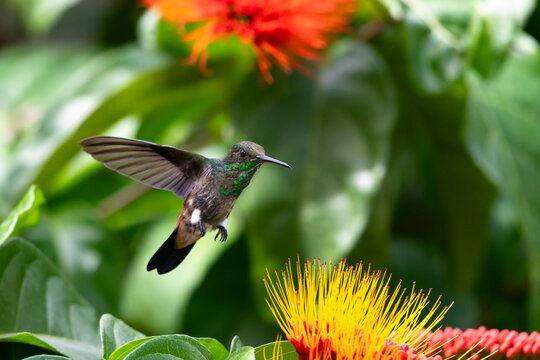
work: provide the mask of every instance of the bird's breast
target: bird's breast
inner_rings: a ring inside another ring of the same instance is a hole
[[[214,189],[198,189],[198,191],[193,191],[186,200],[186,206],[200,210],[200,216],[202,221],[211,225],[216,225],[227,218],[234,205],[236,198],[233,198],[224,196]]]

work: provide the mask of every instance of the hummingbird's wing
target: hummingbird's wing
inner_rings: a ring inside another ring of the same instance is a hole
[[[201,177],[206,166],[208,159],[203,156],[168,146],[164,146],[145,141],[107,136],[96,136],[83,139],[80,143],[83,150],[109,168],[151,187],[171,191],[181,198],[185,198],[191,191],[196,180]]]

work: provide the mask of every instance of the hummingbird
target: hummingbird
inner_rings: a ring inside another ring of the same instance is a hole
[[[112,170],[151,187],[171,191],[181,198],[185,198],[184,204],[173,231],[148,262],[147,271],[157,270],[158,274],[164,274],[176,268],[187,256],[196,242],[208,232],[218,230],[214,240],[226,241],[228,236],[227,225],[229,215],[236,201],[242,192],[249,184],[254,174],[265,161],[290,168],[286,163],[265,155],[264,148],[256,143],[243,141],[233,145],[227,156],[222,159],[207,158],[201,155],[176,148],[140,140],[106,136],[93,136],[80,141],[83,150]]]

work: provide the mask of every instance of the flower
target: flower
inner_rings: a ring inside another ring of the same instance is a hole
[[[458,357],[470,351],[471,348],[476,348],[482,350],[472,358],[474,359],[483,356],[493,354],[492,359],[495,360],[512,359],[531,360],[540,360],[540,333],[535,331],[529,334],[525,332],[521,332],[506,330],[488,329],[484,326],[477,329],[468,329],[464,331],[457,329],[448,327],[443,330],[435,331],[429,340],[430,346],[439,347],[441,352],[446,358],[457,355]]]
[[[406,296],[406,290],[401,288],[401,282],[392,292],[389,287],[390,276],[386,277],[386,272],[363,270],[362,264],[349,267],[343,259],[337,266],[314,260],[304,264],[303,269],[298,260],[295,275],[290,261],[281,277],[277,273],[274,280],[267,271],[264,281],[269,296],[267,302],[279,325],[289,341],[295,347],[300,359],[361,359],[384,360],[439,360],[441,356],[432,356],[437,349],[429,346],[430,335],[426,335],[442,318],[449,307],[440,308],[440,297],[428,309],[428,295],[420,291],[416,292],[414,288]]]
[[[276,64],[289,74],[293,68],[305,70],[299,59],[315,60],[321,50],[327,47],[332,34],[339,33],[347,30],[347,18],[355,12],[356,0],[327,0],[323,1],[299,0],[143,0],[145,5],[153,7],[168,21],[179,24],[181,28],[188,24],[198,24],[196,28],[184,34],[184,39],[189,42],[193,42],[192,53],[189,61],[194,62],[199,60],[199,64],[204,68],[208,55],[207,48],[214,41],[236,35],[244,43],[251,44],[257,57],[260,70],[266,81],[272,83],[273,79],[270,73],[271,66]]]

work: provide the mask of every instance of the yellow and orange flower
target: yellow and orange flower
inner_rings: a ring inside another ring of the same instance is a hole
[[[306,263],[303,267],[297,262],[295,275],[290,262],[280,278],[277,273],[274,279],[267,273],[264,280],[269,296],[267,302],[279,325],[302,360],[321,359],[415,360],[442,359],[432,355],[443,345],[438,343],[436,347],[429,346],[430,331],[442,318],[448,309],[447,307],[440,309],[440,298],[428,307],[428,294],[413,289],[408,292],[399,285],[392,292],[389,287],[390,277],[382,272],[370,272],[369,268],[364,272],[361,263],[352,268],[342,261],[336,266],[313,260]]]
[[[355,12],[356,0],[326,0],[322,1],[300,0],[143,0],[145,5],[153,7],[165,19],[182,27],[187,24],[200,24],[193,30],[184,34],[184,40],[194,43],[190,59],[193,63],[198,60],[200,65],[204,67],[208,56],[207,48],[214,41],[236,35],[243,42],[251,45],[257,57],[260,70],[266,81],[270,83],[274,81],[270,73],[271,66],[277,64],[288,73],[294,68],[303,70],[300,59],[315,60],[322,49],[327,47],[332,35],[348,30],[347,18]]]

